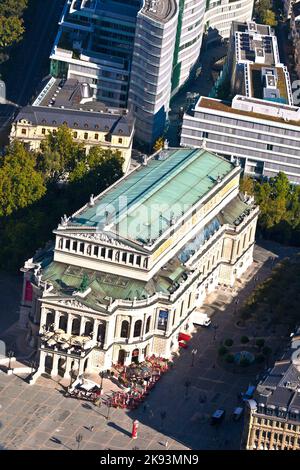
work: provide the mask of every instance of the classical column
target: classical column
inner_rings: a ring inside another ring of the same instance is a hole
[[[100,323],[100,321],[95,319],[94,318],[93,329],[92,333],[93,335],[93,340],[98,341],[97,336],[98,331],[98,327]]]
[[[107,321],[105,321],[105,334],[104,345],[104,349],[107,349],[109,344],[113,343],[114,339],[114,338],[115,318],[111,318]],[[116,332],[116,336],[118,337],[119,336],[118,332]]]
[[[79,334],[81,337],[84,333],[85,328],[85,324],[87,320],[84,316],[81,316],[80,323],[80,329]]]
[[[55,310],[54,325],[54,330],[58,329],[59,328],[59,324],[60,316],[61,315],[60,312],[56,311]]]
[[[43,331],[43,326],[46,325],[46,311],[45,307],[42,307],[41,309],[41,313],[40,326],[39,333],[42,333]]]
[[[132,316],[132,318],[130,318],[129,338],[128,337],[129,341],[132,339],[133,339],[134,327],[136,319],[135,320]]]
[[[72,330],[72,326],[73,316],[70,314],[68,314],[67,325],[67,334],[71,334]]]
[[[64,375],[65,380],[66,378],[70,379],[71,375],[70,375],[72,360],[72,358],[68,356],[66,358],[65,372]]]
[[[45,371],[45,367],[46,353],[43,351],[41,351],[40,354],[39,365],[38,370],[40,373],[44,373]]]
[[[84,364],[86,359],[85,358],[81,358],[80,360],[79,358],[79,368],[78,375],[82,375],[84,372]]]
[[[57,376],[58,374],[58,367],[59,355],[55,354],[53,354],[53,360],[52,365],[51,376]]]

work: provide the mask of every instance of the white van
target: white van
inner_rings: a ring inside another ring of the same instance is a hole
[[[192,321],[194,325],[196,325],[208,327],[211,323],[211,321],[208,315],[199,309],[196,308],[192,313]]]

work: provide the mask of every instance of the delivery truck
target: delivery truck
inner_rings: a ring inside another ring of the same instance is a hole
[[[196,309],[195,309],[192,315],[193,315],[193,324],[197,326],[201,326],[208,327],[211,323],[211,321],[208,315],[204,312],[200,310]]]

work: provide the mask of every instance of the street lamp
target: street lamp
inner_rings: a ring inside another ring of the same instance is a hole
[[[101,371],[100,374],[101,379],[100,388],[100,393],[102,393],[103,386],[104,372],[105,371]]]
[[[10,350],[8,353],[9,360],[9,364],[8,369],[11,369],[11,360],[14,355],[14,351]]]
[[[198,352],[197,349],[193,349],[191,352],[192,356],[192,361],[191,365],[193,368],[194,364],[194,360],[197,353]]]
[[[79,447],[81,442],[83,438],[82,434],[78,434],[77,433],[76,438],[77,446],[78,444],[77,450],[79,450]]]
[[[108,420],[110,416],[108,415],[110,415],[110,411],[111,405],[109,401],[107,403],[107,414],[106,419]]]

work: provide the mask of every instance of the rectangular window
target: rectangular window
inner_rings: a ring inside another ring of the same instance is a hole
[[[273,149],[273,145],[271,144],[267,144],[267,150],[272,151]]]
[[[76,251],[77,251],[77,243],[75,240],[73,243],[73,250]]]
[[[88,134],[86,131],[84,134],[84,139],[87,140],[88,138]]]
[[[42,134],[45,135],[46,133],[46,129],[44,128],[42,128]]]
[[[22,129],[22,134],[25,135],[26,135],[26,129]]]
[[[110,249],[108,251],[108,258],[112,260],[113,255],[113,251],[114,250]]]
[[[65,248],[69,250],[70,248],[70,240],[66,240],[65,247]]]
[[[84,253],[84,243],[80,243],[79,251],[82,253]]]
[[[123,139],[121,138],[119,138],[118,141],[119,144],[122,144],[123,143]]]
[[[97,132],[95,135],[95,140],[98,140],[99,139],[99,135]]]
[[[101,248],[101,257],[105,258],[106,253],[106,249],[105,248]]]
[[[94,255],[98,257],[99,252],[99,248],[100,247],[96,246],[94,248]]]
[[[134,255],[132,254],[130,254],[129,257],[129,263],[132,264],[133,264],[134,259]]]
[[[78,136],[78,132],[75,131],[73,134],[73,137],[76,139]]]
[[[183,313],[183,310],[184,302],[183,300],[181,304],[180,317],[181,317]]]
[[[136,258],[136,263],[139,267],[141,264],[141,257],[139,254]]]

